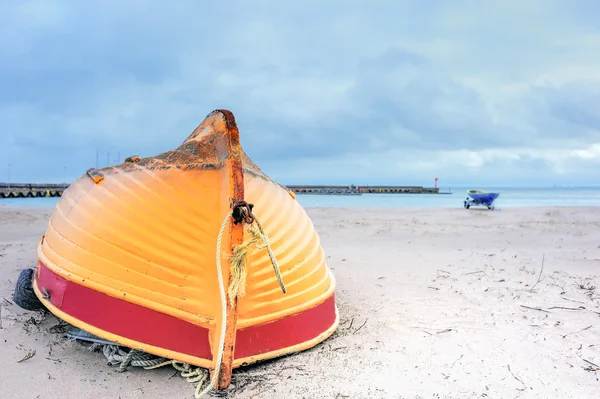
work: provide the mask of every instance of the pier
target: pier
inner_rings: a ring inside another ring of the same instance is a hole
[[[60,197],[68,185],[64,184],[38,184],[16,183],[0,183],[0,198],[24,198],[47,197]]]
[[[440,194],[438,187],[431,188],[419,186],[357,186],[353,185],[347,186],[311,185],[291,185],[286,187],[298,194],[351,194],[367,194],[371,193],[384,194]]]
[[[286,187],[297,194],[303,194],[344,195],[358,195],[375,193],[378,194],[442,194],[437,187],[432,188],[417,186],[359,186],[351,185],[347,186],[335,185],[291,185]],[[17,183],[0,183],[0,198],[24,198],[47,197],[60,197],[69,184],[39,184]]]

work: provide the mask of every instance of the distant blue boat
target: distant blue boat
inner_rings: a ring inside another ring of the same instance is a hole
[[[467,192],[471,198],[467,198],[464,202],[464,206],[467,210],[472,206],[476,205],[485,206],[489,209],[494,209],[494,201],[499,197],[500,193],[490,193],[480,190],[468,190]]]

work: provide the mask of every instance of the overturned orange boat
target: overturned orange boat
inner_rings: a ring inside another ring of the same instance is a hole
[[[225,109],[211,112],[179,148],[148,158],[129,157],[123,164],[98,170],[92,169],[75,181],[64,193],[51,216],[47,230],[38,247],[38,266],[33,278],[33,290],[44,306],[61,319],[92,334],[124,346],[211,370],[215,389],[229,386],[232,368],[310,348],[329,337],[338,326],[339,319],[334,298],[335,280],[327,265],[319,238],[310,219],[291,191],[269,179],[243,152],[233,114]]]

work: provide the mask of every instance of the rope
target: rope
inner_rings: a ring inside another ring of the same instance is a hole
[[[232,210],[226,216],[221,226],[216,245],[216,263],[221,302],[221,331],[219,341],[219,349],[213,376],[206,388],[200,392],[203,383],[208,375],[207,371],[198,367],[195,368],[188,364],[156,356],[140,351],[132,349],[127,352],[118,345],[103,345],[96,342],[89,349],[93,351],[101,347],[104,355],[112,366],[119,365],[117,372],[124,372],[128,366],[137,366],[149,370],[169,365],[173,366],[188,382],[197,384],[194,397],[200,399],[216,386],[224,353],[225,335],[227,324],[227,303],[221,265],[221,251],[223,235],[234,211]],[[234,248],[231,264],[231,283],[228,289],[231,307],[234,303],[234,299],[245,295],[245,283],[247,272],[245,261],[246,257],[253,246],[260,250],[266,248],[282,291],[286,294],[286,289],[277,262],[269,244],[269,239],[258,220],[250,214],[253,218],[252,222],[245,225],[252,238]]]
[[[231,261],[231,282],[228,289],[229,301],[230,306],[233,307],[236,299],[245,296],[245,287],[247,272],[245,260],[253,246],[259,250],[267,249],[275,273],[282,291],[285,295],[287,291],[280,272],[278,264],[269,244],[269,239],[255,215],[253,222],[246,225],[246,229],[251,235],[250,239],[234,248],[233,255]]]
[[[217,239],[216,256],[216,260],[217,274],[219,283],[221,302],[222,317],[221,330],[219,344],[219,350],[215,367],[214,373],[209,385],[198,395],[198,387],[196,390],[195,398],[198,399],[202,397],[211,390],[218,380],[220,371],[221,364],[224,352],[225,337],[227,318],[227,311],[225,291],[221,266],[221,253],[222,239],[226,228],[232,216],[233,211],[230,211],[225,218],[223,222]],[[197,384],[199,388],[202,384]]]
[[[181,376],[186,379],[187,382],[191,383],[196,384],[196,387],[194,395],[196,399],[198,399],[205,395],[212,387],[213,381],[207,387],[204,392],[199,392],[201,388],[203,383],[208,376],[208,372],[201,368],[197,367],[195,368],[190,365],[186,363],[178,362],[174,360],[170,360],[153,366],[145,367],[143,369],[149,370],[162,367],[168,365],[172,365],[178,372],[179,370]]]
[[[161,363],[147,367],[146,369],[158,368],[169,364],[173,366],[176,370],[180,371],[182,377],[186,378],[189,383],[197,383],[194,397],[199,399],[206,395],[216,384],[218,380],[224,351],[224,346],[227,318],[227,304],[221,266],[221,255],[222,239],[226,228],[234,211],[230,211],[225,218],[221,226],[217,240],[216,249],[216,260],[217,274],[219,283],[221,302],[221,314],[222,320],[218,354],[212,379],[203,391],[199,392],[208,373],[200,368],[193,368],[189,364],[173,361],[164,361]]]
[[[143,368],[154,366],[161,363],[164,363],[167,359],[149,354],[142,351],[134,350],[132,349],[127,352],[118,345],[111,345],[93,344],[89,349],[93,351],[99,347],[102,347],[102,351],[107,360],[109,365],[114,366],[119,365],[117,372],[124,372],[128,366],[145,367]]]
[[[232,259],[232,285],[239,287],[244,287],[245,283],[246,269],[243,261],[248,252],[243,248],[249,248],[252,242],[257,248],[261,249],[266,247],[273,265],[274,269],[283,292],[287,293],[282,280],[278,265],[270,247],[268,238],[258,220],[254,216],[254,220],[259,228],[258,232],[252,228],[253,224],[246,225],[248,230],[253,236],[248,242],[242,244],[234,249],[234,259]],[[233,210],[228,213],[223,222],[217,239],[216,256],[216,265],[220,291],[222,316],[221,331],[219,343],[219,350],[212,379],[204,391],[198,393],[201,383],[198,384],[195,395],[195,399],[199,399],[211,390],[218,380],[224,351],[226,325],[227,321],[227,304],[221,266],[221,255],[222,239],[226,228],[233,214]],[[234,270],[239,279],[239,283],[233,282],[233,274]],[[258,239],[263,241],[262,245],[257,245]],[[243,275],[244,280],[240,280]]]
[[[222,315],[221,331],[219,343],[219,350],[215,367],[214,373],[209,385],[201,392],[199,392],[208,373],[200,368],[194,368],[188,364],[166,359],[131,349],[128,353],[116,345],[103,345],[102,350],[104,355],[109,361],[110,366],[119,365],[118,372],[124,372],[129,365],[134,366],[140,366],[147,370],[158,368],[168,365],[172,365],[189,383],[196,383],[195,398],[199,399],[206,395],[216,384],[218,380],[224,351],[224,345],[227,317],[227,310],[224,283],[221,268],[221,252],[222,240],[225,230],[232,215],[230,211],[224,220],[219,233],[217,241],[216,256],[217,274],[220,288]],[[93,344],[90,349],[95,350],[99,345]]]
[[[268,252],[270,259],[283,294],[287,293],[281,274],[277,261],[273,252],[269,244],[269,238],[265,233],[258,219],[255,216],[255,221],[259,228],[264,244]]]

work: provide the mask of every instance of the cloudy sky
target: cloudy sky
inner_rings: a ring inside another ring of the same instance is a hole
[[[600,184],[600,3],[596,0],[535,0],[295,1],[106,1],[0,0],[0,181],[7,181],[9,162],[12,182],[60,182],[76,178],[96,164],[96,149],[102,166],[133,154],[150,156],[178,146],[212,109],[229,108],[236,117],[245,151],[269,176],[284,184],[313,183],[350,184],[413,184],[430,186],[437,175],[441,186],[580,185]]]

